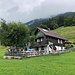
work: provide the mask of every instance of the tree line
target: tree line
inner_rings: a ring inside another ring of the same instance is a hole
[[[50,28],[52,30],[53,30],[59,27],[64,26],[64,27],[69,26],[75,26],[75,16],[70,16],[66,17],[62,16],[57,17],[59,18],[50,18],[47,20],[36,26],[43,28],[47,28],[45,29]],[[34,26],[33,29],[35,28]]]

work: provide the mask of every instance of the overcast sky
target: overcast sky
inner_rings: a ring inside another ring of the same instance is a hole
[[[66,12],[72,12],[70,11],[75,12],[75,0],[0,0],[0,18],[2,18],[9,22],[13,21],[18,22],[19,21],[24,22],[24,23],[33,19],[40,18],[46,18],[52,16],[50,15],[54,15]]]

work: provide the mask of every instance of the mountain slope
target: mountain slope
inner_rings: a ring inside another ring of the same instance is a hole
[[[52,30],[52,31],[60,34],[66,38],[67,38],[69,42],[75,42],[75,26],[70,26],[72,27],[68,26],[70,27],[61,27],[54,30]]]
[[[48,20],[50,18],[42,18],[40,19],[35,19],[30,21],[26,23],[24,23],[30,27],[33,27],[38,25]],[[60,17],[61,16],[67,17],[70,16],[75,16],[75,12],[68,12],[61,14],[57,14],[59,15],[52,17],[56,19]]]
[[[24,23],[30,27],[36,26],[49,19],[35,19],[33,20],[32,20],[26,23]]]
[[[61,16],[67,17],[70,16],[75,16],[75,12],[65,12],[67,13],[59,14],[56,16],[52,18],[59,18]]]

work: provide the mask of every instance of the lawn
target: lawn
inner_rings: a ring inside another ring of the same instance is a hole
[[[0,75],[75,75],[75,51],[70,52],[61,54],[59,55],[47,55],[35,57],[25,58],[21,59],[23,60],[13,59],[4,59],[2,58],[6,48],[8,47],[6,47],[0,46]]]

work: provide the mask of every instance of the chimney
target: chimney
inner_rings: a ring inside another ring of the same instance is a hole
[[[46,29],[49,31],[50,31],[50,28]]]

